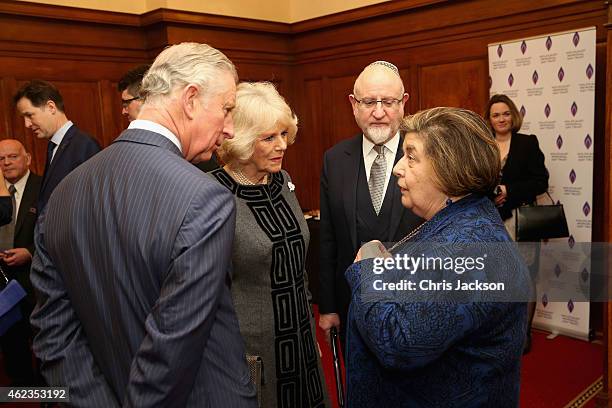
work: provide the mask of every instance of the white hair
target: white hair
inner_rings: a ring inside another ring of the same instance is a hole
[[[159,54],[142,80],[141,95],[145,98],[145,102],[152,104],[171,96],[176,89],[181,88],[190,83],[196,84],[204,94],[212,95],[216,89],[216,78],[223,72],[229,73],[237,83],[238,78],[235,66],[222,52],[206,44],[186,42],[167,47]]]

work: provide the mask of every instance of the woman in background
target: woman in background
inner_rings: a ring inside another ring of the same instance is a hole
[[[485,118],[494,135],[497,144],[500,150],[502,168],[501,173],[501,179],[496,192],[495,203],[503,220],[507,222],[512,216],[513,210],[522,205],[535,202],[536,196],[545,192],[548,187],[548,172],[544,164],[544,156],[539,147],[537,136],[518,133],[522,124],[522,117],[511,99],[505,95],[497,94],[490,99],[486,109]],[[515,238],[515,224],[506,223],[507,229],[513,239]]]
[[[329,406],[316,338],[305,264],[306,254],[309,242],[309,231],[288,173],[282,170],[282,163],[286,147],[294,142],[297,130],[297,118],[271,83],[242,83],[237,87],[236,106],[233,112],[234,138],[225,140],[217,152],[225,166],[210,173],[236,196],[236,228],[232,259],[232,294],[242,334],[246,344],[247,354],[263,359],[263,384],[259,384],[261,407],[305,408]]]
[[[496,142],[500,150],[502,167],[501,174],[501,180],[496,189],[495,203],[511,237],[516,240],[514,210],[521,205],[534,203],[537,196],[547,191],[549,174],[546,168],[544,155],[540,149],[536,136],[518,133],[522,125],[522,117],[513,102],[508,96],[501,94],[495,94],[488,102],[484,116],[495,137]],[[535,246],[531,252],[525,255],[533,280],[537,275],[539,264],[539,246]],[[535,311],[535,302],[529,302],[528,307],[527,337],[524,352],[529,352],[531,347],[531,327]]]

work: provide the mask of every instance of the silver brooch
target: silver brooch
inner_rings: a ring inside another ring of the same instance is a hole
[[[293,192],[295,190],[295,186],[292,182],[288,182],[288,187],[290,192]]]

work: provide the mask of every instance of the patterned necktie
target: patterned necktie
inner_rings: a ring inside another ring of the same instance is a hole
[[[373,206],[376,213],[378,216],[382,205],[384,194],[384,187],[386,175],[386,169],[387,165],[384,153],[385,147],[380,145],[375,145],[374,148],[376,150],[377,154],[370,171],[370,177],[368,183]]]
[[[11,184],[8,189],[11,195],[12,205],[12,218],[10,223],[0,227],[0,250],[5,250],[13,248],[14,237],[16,209],[16,205],[15,194],[16,190],[15,185]]]

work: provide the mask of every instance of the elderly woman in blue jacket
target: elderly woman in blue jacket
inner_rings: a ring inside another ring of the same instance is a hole
[[[380,406],[399,407],[480,407],[484,406],[516,407],[519,399],[520,360],[525,334],[525,302],[529,284],[527,269],[509,236],[495,206],[488,196],[497,184],[500,167],[499,150],[485,122],[473,112],[456,108],[433,108],[405,118],[402,127],[406,134],[403,146],[404,155],[394,168],[402,194],[402,204],[424,219],[424,223],[409,234],[388,252],[383,248],[377,258],[367,260],[363,250],[345,275],[352,291],[348,322],[347,347],[347,400],[351,408]],[[440,265],[427,270],[423,267],[426,259],[441,259]],[[422,262],[419,266],[401,260],[407,258]]]

